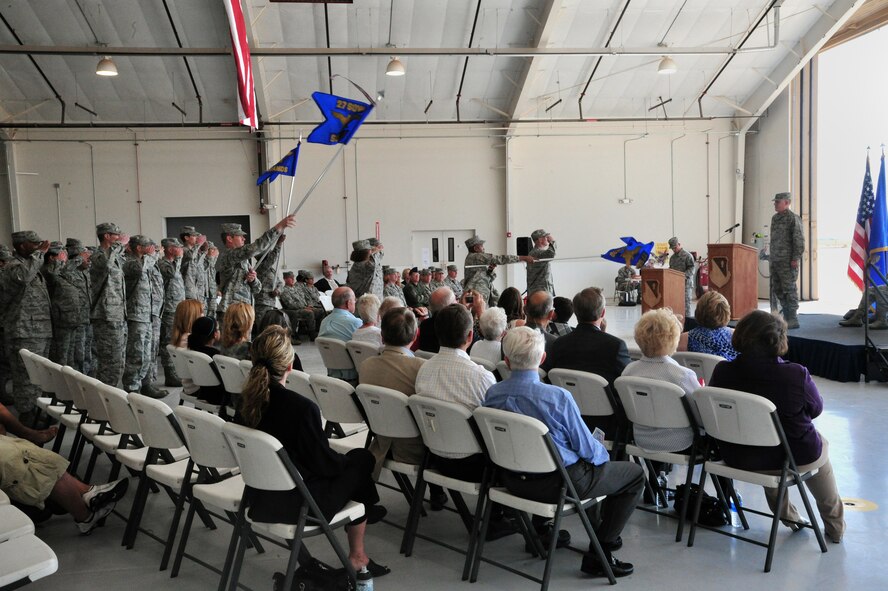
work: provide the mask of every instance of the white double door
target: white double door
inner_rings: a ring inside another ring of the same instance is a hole
[[[412,263],[420,268],[432,266],[444,266],[448,264],[456,264],[462,266],[467,253],[465,242],[475,234],[475,230],[442,230],[438,231],[412,231]]]

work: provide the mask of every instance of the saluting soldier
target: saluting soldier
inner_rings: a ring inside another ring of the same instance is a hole
[[[157,265],[162,257],[157,244],[152,238],[150,242],[153,251],[149,256],[154,260],[149,269],[149,275],[151,286],[151,347],[149,355],[150,360],[147,374],[143,381],[143,388],[146,384],[153,385],[157,380],[157,358],[159,350],[161,326],[165,295],[165,288],[163,276]]]
[[[553,259],[556,254],[556,243],[550,233],[542,229],[538,229],[532,232],[531,237],[534,243],[534,247],[529,254],[535,261],[527,266],[527,296],[537,291],[545,291],[554,297],[555,294],[550,261],[539,259]]]
[[[805,241],[801,218],[789,209],[791,204],[791,192],[776,193],[773,201],[776,214],[772,216],[769,260],[770,276],[770,289],[782,308],[781,312],[789,329],[799,328],[798,313],[798,289],[797,284],[800,262],[805,246]]]
[[[14,401],[11,396],[6,394],[6,384],[10,375],[9,355],[7,353],[6,337],[3,319],[9,292],[3,272],[8,262],[12,259],[13,255],[11,250],[6,245],[0,244],[0,401],[5,405],[10,406],[14,406]]]
[[[212,241],[207,241],[208,247],[205,272],[206,274],[206,293],[204,299],[206,303],[207,316],[213,317],[216,314],[217,302],[219,298],[216,268],[216,264],[219,254],[219,250]]]
[[[671,237],[668,242],[669,248],[673,250],[673,254],[669,260],[669,268],[684,273],[685,277],[685,313],[686,317],[691,314],[691,310],[690,306],[694,287],[694,277],[695,265],[693,257],[688,251],[684,249],[676,237]]]
[[[382,269],[381,261],[383,245],[374,239],[375,245],[371,244],[371,239],[356,240],[352,243],[353,249],[350,258],[353,264],[348,273],[347,284],[355,294],[356,298],[366,293],[373,293],[381,299],[383,294]]]
[[[80,240],[68,238],[66,242],[67,261],[57,275],[54,293],[52,297],[53,315],[56,319],[54,340],[59,364],[68,365],[81,372],[86,373],[89,352],[88,335],[89,317],[91,305],[91,291],[89,271],[91,252],[85,248]]]
[[[96,231],[100,244],[92,256],[90,270],[90,279],[92,291],[92,308],[90,316],[97,363],[96,378],[106,384],[117,387],[124,372],[124,359],[127,339],[126,308],[126,292],[123,270],[124,259],[123,252],[129,237],[123,233],[117,224],[107,222],[97,225]]]
[[[179,240],[182,244],[183,253],[180,271],[183,277],[185,288],[185,298],[190,299],[204,300],[206,289],[206,272],[208,247],[205,236],[198,232],[194,226],[183,226],[180,230]]]
[[[181,265],[183,257],[183,244],[176,237],[162,238],[163,256],[157,263],[157,267],[162,277],[164,286],[164,295],[159,342],[159,351],[165,377],[165,386],[172,387],[181,387],[181,381],[177,374],[173,361],[166,347],[170,342],[175,316],[176,309],[179,303],[185,299],[185,291],[184,278],[181,272]]]
[[[492,284],[496,277],[494,270],[496,266],[521,262],[531,263],[535,260],[530,256],[504,255],[494,255],[485,252],[485,241],[477,236],[473,236],[465,241],[468,251],[465,262],[465,270],[464,289],[472,289],[476,291],[492,306],[496,305],[496,301],[491,297],[495,291]]]

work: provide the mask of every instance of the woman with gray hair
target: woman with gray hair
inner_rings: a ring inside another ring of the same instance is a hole
[[[371,293],[366,293],[357,299],[356,308],[356,312],[358,316],[365,323],[355,331],[352,336],[352,340],[370,343],[378,348],[382,346],[381,330],[378,325],[379,317],[380,301],[378,297]]]
[[[495,364],[503,359],[502,348],[502,339],[506,332],[506,328],[508,323],[506,313],[502,308],[495,307],[487,310],[482,314],[479,321],[480,327],[484,340],[478,341],[474,343],[470,350],[471,355],[489,360]]]

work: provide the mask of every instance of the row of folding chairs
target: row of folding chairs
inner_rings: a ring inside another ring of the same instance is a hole
[[[15,589],[55,573],[58,567],[57,557],[48,545],[34,535],[35,529],[34,524],[26,514],[11,504],[8,496],[0,490],[0,591]]]

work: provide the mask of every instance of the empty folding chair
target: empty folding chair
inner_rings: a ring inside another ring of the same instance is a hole
[[[357,433],[366,429],[362,412],[354,396],[354,387],[346,381],[326,376],[316,375],[310,375],[310,382],[323,418],[327,421],[325,428],[328,435],[335,434],[341,439]],[[344,453],[355,446],[333,439],[330,443],[335,450]],[[369,442],[369,431],[364,446]]]
[[[92,443],[93,449],[82,481],[91,482],[92,474],[99,455],[103,452],[108,456],[115,468],[114,474],[120,470],[115,458],[116,450],[122,447],[132,448],[141,447],[141,441],[135,442],[130,435],[123,435],[113,430],[107,410],[101,396],[101,390],[107,386],[95,378],[79,374],[75,378],[82,393],[88,416],[90,420],[79,427],[83,437],[80,442],[83,444],[88,441]],[[82,453],[82,444],[81,449],[78,453]]]
[[[10,504],[0,505],[0,543],[26,536],[34,533],[35,529],[33,521],[22,511],[16,507]]]
[[[362,362],[368,358],[378,356],[381,349],[369,343],[360,341],[350,341],[346,343],[346,348],[352,360],[356,370],[359,370]]]
[[[678,351],[672,354],[672,358],[681,365],[693,370],[699,379],[703,379],[704,385],[709,383],[713,372],[716,365],[726,359],[720,356],[702,353]]]
[[[254,522],[248,516],[251,495],[245,495],[239,510],[237,528],[238,536],[229,547],[222,578],[224,583],[230,571],[230,591],[236,590],[248,533],[253,530],[287,540],[290,544],[290,553],[282,589],[288,590],[292,586],[297,560],[302,544],[302,539],[309,536],[324,534],[347,572],[352,585],[356,585],[354,570],[346,553],[335,536],[333,529],[346,525],[364,515],[364,505],[351,501],[329,521],[325,519],[295,466],[279,441],[267,433],[227,422],[223,429],[226,438],[237,459],[245,484],[253,489],[271,491],[288,491],[297,490],[303,501],[298,522],[294,524]]]
[[[600,421],[605,421],[607,425],[611,425],[612,429],[606,429],[605,436],[603,443],[608,450],[612,452],[612,458],[617,459],[623,455],[623,447],[625,439],[626,421],[622,408],[615,398],[606,379],[594,373],[575,370],[561,369],[552,369],[548,375],[550,382],[569,391],[573,397],[580,411],[581,416],[590,418],[587,422],[591,427]]]
[[[3,591],[15,589],[55,573],[58,567],[57,557],[50,547],[34,535],[27,535],[0,544],[0,587]]]
[[[530,500],[512,493],[505,488],[495,487],[489,489],[488,494],[489,501],[486,505],[470,580],[476,580],[493,503],[554,520],[553,531],[559,532],[562,517],[574,513],[578,514],[599,560],[603,566],[611,584],[615,584],[616,580],[584,510],[601,501],[604,497],[580,499],[544,423],[534,418],[498,409],[479,407],[474,410],[473,415],[483,438],[488,456],[496,468],[521,473],[536,474],[557,473],[562,481],[558,502],[554,503],[544,503]],[[558,536],[553,535],[546,551],[546,563],[542,580],[526,574],[524,576],[541,584],[541,591],[547,591]]]
[[[90,421],[84,392],[79,381],[79,377],[84,375],[71,367],[65,365],[60,372],[66,383],[66,389],[71,394],[73,401],[73,412],[63,414],[60,418],[60,423],[67,429],[73,430],[75,434],[69,454],[69,465],[68,472],[76,475],[76,470],[84,443],[84,436],[80,427]]]
[[[746,470],[731,467],[721,461],[705,461],[699,481],[701,490],[707,473],[778,490],[777,506],[780,506],[790,486],[796,486],[806,509],[809,523],[795,523],[800,527],[813,528],[822,553],[828,552],[826,544],[803,482],[815,474],[816,470],[800,473],[790,448],[775,405],[763,396],[721,388],[705,387],[696,391],[694,395],[702,422],[707,435],[714,441],[756,447],[778,447],[783,453],[782,467],[778,473]],[[764,572],[770,572],[780,520],[778,515],[738,506],[738,511],[742,514],[747,512],[766,516],[771,519],[770,535],[767,544],[758,540],[698,524],[702,495],[697,496],[694,511],[694,516],[689,535],[688,546],[693,546],[697,527],[703,527],[712,531],[767,548]]]
[[[345,342],[337,339],[326,337],[318,337],[315,342],[322,359],[324,365],[328,370],[356,370],[355,365],[347,350]]]

